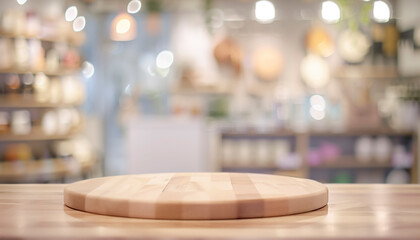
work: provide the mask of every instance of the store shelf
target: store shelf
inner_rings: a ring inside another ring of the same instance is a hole
[[[277,166],[274,164],[238,164],[222,164],[221,168],[224,169],[263,169],[267,170],[274,169],[272,170],[277,169]]]
[[[385,163],[369,162],[366,163],[358,161],[355,157],[341,157],[334,161],[324,163],[320,165],[316,166],[307,166],[310,168],[390,168],[394,167],[390,164],[390,160],[385,161]],[[240,164],[222,164],[221,167],[223,169],[279,169],[275,164],[264,164],[266,165],[258,164],[246,164],[248,165]]]
[[[80,162],[74,159],[54,158],[56,159],[46,159],[23,161],[4,162],[0,162],[0,181],[7,181],[9,182],[27,180],[36,180],[40,179],[49,180],[57,179],[72,175],[79,174],[88,170],[92,167],[94,161],[88,161]]]
[[[68,44],[72,46],[78,46],[82,45],[82,44],[72,40],[60,37],[44,37],[25,35],[17,35],[2,33],[0,31],[0,38],[7,38],[11,39],[22,38],[30,40],[31,39],[39,40],[43,42],[60,43],[64,43]]]
[[[381,129],[369,129],[363,130],[361,129],[349,130],[342,132],[312,132],[306,133],[310,136],[329,136],[333,137],[340,136],[361,136],[365,135],[372,136],[378,136],[382,135],[391,136],[411,136],[415,135],[415,133],[410,131],[398,131],[391,129],[387,128],[383,128]]]
[[[379,129],[368,129],[364,130],[360,129],[356,130],[349,130],[341,132],[317,132],[313,131],[304,133],[296,132],[289,130],[280,130],[263,132],[259,132],[255,130],[246,130],[242,131],[232,130],[225,130],[221,132],[222,137],[271,137],[294,136],[304,135],[311,136],[329,136],[333,137],[340,136],[360,136],[364,135],[375,136],[385,135],[390,136],[414,136],[416,133],[409,131],[396,131],[392,129],[386,128]]]
[[[290,170],[280,169],[274,164],[250,164],[246,165],[240,164],[222,164],[221,169],[223,171],[230,171],[251,172],[270,172],[268,173],[279,175],[293,177],[299,177],[303,178],[306,177],[306,171],[305,171],[301,168]]]
[[[36,101],[33,96],[29,95],[21,95],[15,94],[17,95],[7,96],[0,96],[0,108],[50,108],[71,107],[79,106],[83,103],[80,101],[73,103],[64,103],[38,102]]]
[[[334,73],[333,77],[340,79],[356,79],[360,78],[369,79],[376,79],[391,80],[399,78],[398,70],[396,66],[392,65],[386,66],[388,65],[359,65],[355,66],[348,65],[344,66],[337,67]]]
[[[12,74],[10,73],[19,74],[28,74],[26,73],[35,74],[41,72],[45,74],[45,75],[54,76],[62,76],[75,74],[79,74],[80,72],[80,68],[70,69],[64,69],[56,71],[48,71],[44,69],[38,69],[40,70],[32,69],[23,69],[13,68],[10,68],[6,69],[0,69],[0,74]]]
[[[278,170],[273,172],[273,174],[284,176],[292,177],[305,178],[307,175],[305,171],[301,169],[296,169],[298,170]]]
[[[231,94],[231,92],[226,90],[174,90],[176,91],[172,91],[171,94],[176,95],[187,95],[187,96],[191,95],[195,96],[196,95],[227,95]]]
[[[16,135],[11,133],[1,134],[0,135],[0,142],[4,142],[25,141],[43,141],[58,140],[70,138],[81,132],[82,128],[82,126],[78,126],[66,134],[48,135],[44,134],[41,128],[42,127],[33,127],[31,130],[30,134],[26,135]]]
[[[365,129],[349,130],[342,132],[317,132],[311,131],[304,133],[299,133],[286,130],[282,130],[266,132],[260,132],[250,129],[246,131],[238,131],[234,129],[222,129],[220,132],[220,146],[221,148],[225,139],[231,137],[237,140],[251,138],[267,137],[266,141],[275,141],[277,137],[286,137],[290,140],[295,141],[296,153],[303,157],[307,156],[312,141],[317,141],[316,137],[324,138],[330,137],[329,141],[334,141],[340,137],[352,137],[350,138],[365,136],[375,137],[376,136],[382,136],[402,138],[409,138],[412,139],[403,144],[408,144],[417,145],[417,133],[409,131],[398,131],[388,128],[379,128],[375,129]],[[242,171],[250,170],[257,171],[272,171],[272,173],[288,176],[304,177],[306,178],[311,177],[310,171],[323,170],[329,171],[340,170],[350,170],[354,171],[363,170],[372,170],[385,171],[394,169],[390,159],[381,162],[372,160],[365,163],[359,160],[355,156],[347,155],[338,158],[333,161],[325,162],[318,166],[311,166],[307,164],[307,161],[298,169],[294,171],[284,171],[273,166],[269,165],[249,164],[251,165],[229,164],[221,164],[219,171],[239,170]],[[412,167],[406,168],[411,170],[411,182],[417,182],[417,152],[414,150],[414,162]]]
[[[291,131],[288,130],[274,131],[261,132],[253,130],[238,131],[232,130],[228,130],[230,131],[223,131],[222,133],[222,137],[281,137],[294,136],[298,135],[298,133]]]
[[[393,167],[390,162],[390,159],[388,159],[382,163],[379,163],[372,160],[373,161],[367,162],[361,162],[354,157],[348,156],[343,156],[334,161],[324,163],[320,165],[316,166],[309,166],[309,168],[316,169],[331,169],[335,168],[340,169],[359,169],[386,168],[391,168]]]
[[[44,117],[47,111],[59,111],[60,108],[75,107],[79,107],[83,104],[83,99],[71,102],[57,101],[53,101],[38,102],[35,94],[11,93],[0,95],[0,111],[5,111],[9,113],[7,129],[3,128],[0,134],[0,145],[8,147],[8,145],[25,144],[31,151],[41,153],[49,150],[52,141],[65,140],[78,136],[82,133],[84,123],[83,118],[83,113],[79,111],[78,116],[73,119],[81,123],[73,127],[67,132],[63,134],[45,134],[42,127]],[[30,42],[34,40],[41,43],[41,47],[44,55],[33,52],[37,57],[43,57],[46,62],[46,56],[50,49],[56,49],[59,53],[62,46],[64,51],[72,51],[61,54],[58,58],[58,63],[65,61],[66,55],[70,56],[68,65],[57,65],[57,68],[47,68],[44,66],[36,67],[28,64],[23,67],[14,61],[0,69],[0,74],[34,74],[43,73],[52,79],[56,77],[58,82],[66,76],[72,77],[81,75],[81,65],[77,62],[80,57],[80,47],[83,43],[86,37],[85,32],[64,31],[51,27],[40,18],[40,28],[46,27],[50,27],[48,34],[28,34],[24,33],[18,34],[0,30],[0,39],[7,40],[12,43],[12,47],[16,47],[17,40],[23,40],[28,44],[27,49],[29,55],[31,48]],[[27,161],[15,161],[9,162],[0,160],[0,178],[2,182],[47,182],[59,180],[67,176],[74,174],[78,174],[91,164],[86,162],[80,165],[75,159],[71,158],[43,159]],[[15,122],[13,112],[20,109],[30,110],[30,119],[32,127],[29,133],[24,135],[18,135],[13,133],[11,125]],[[55,99],[60,100],[67,100],[58,95]],[[53,90],[52,86],[48,86],[48,91]],[[66,23],[70,27],[72,23]],[[56,69],[52,72],[48,69]],[[63,87],[60,81],[59,87]],[[73,79],[71,80],[77,81],[80,79]]]

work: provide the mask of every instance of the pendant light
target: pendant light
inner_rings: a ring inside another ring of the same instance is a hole
[[[129,14],[127,13],[121,13],[115,17],[111,23],[110,36],[113,41],[130,41],[134,39],[136,37],[137,33],[137,28],[135,19]]]

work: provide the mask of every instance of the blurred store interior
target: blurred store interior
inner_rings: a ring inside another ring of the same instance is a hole
[[[125,174],[169,172],[220,171],[266,173],[309,178],[328,183],[419,183],[419,158],[420,46],[420,0],[200,0],[2,0],[0,4],[0,183],[65,183],[87,178]]]

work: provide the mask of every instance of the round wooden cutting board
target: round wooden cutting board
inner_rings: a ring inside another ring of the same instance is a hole
[[[232,219],[279,216],[305,212],[317,209],[326,205],[328,201],[328,189],[322,184],[312,180],[272,175],[241,173],[166,173],[162,174],[131,175],[100,178],[85,180],[68,185],[64,190],[64,204],[75,209],[93,213],[116,216],[155,219]]]

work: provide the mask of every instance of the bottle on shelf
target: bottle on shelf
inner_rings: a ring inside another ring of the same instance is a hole
[[[29,69],[36,70],[34,71],[39,71],[45,69],[45,52],[44,48],[43,48],[40,40],[36,39],[30,39],[29,41],[28,39],[29,47],[28,49],[29,53],[29,57],[28,61]]]
[[[45,69],[50,72],[56,72],[59,70],[60,66],[60,60],[58,51],[54,48],[51,49],[46,52]]]
[[[0,69],[8,69],[12,67],[13,65],[13,57],[12,46],[13,44],[11,39],[5,38],[0,38],[0,53],[1,51],[0,58]]]
[[[357,160],[363,163],[367,163],[371,161],[372,160],[373,150],[373,144],[372,139],[368,136],[362,136],[356,140],[355,147],[355,153]]]
[[[12,145],[8,145],[5,147],[4,156],[5,160],[10,162],[11,161],[28,161],[32,159],[33,159],[33,154],[31,149],[29,145],[27,144],[10,144]]]
[[[26,135],[30,133],[31,131],[31,121],[30,112],[26,110],[19,110],[12,112],[12,114],[11,129],[13,134],[18,135]]]
[[[49,91],[50,81],[49,79],[44,73],[40,72],[35,75],[34,83],[35,99],[38,102],[47,102],[49,99]]]
[[[20,89],[20,85],[21,85],[19,77],[17,74],[10,74],[7,76],[6,85],[6,93],[9,94],[14,94],[19,93]]]
[[[50,97],[49,102],[52,103],[57,103],[61,102],[62,90],[60,82],[60,80],[56,78],[51,78],[50,85],[49,93]]]
[[[34,92],[34,85],[33,87],[34,81],[34,77],[32,73],[27,73],[22,75],[22,93],[25,95],[32,95]]]
[[[43,115],[42,120],[42,129],[44,134],[47,135],[53,135],[57,133],[58,125],[58,118],[56,112],[57,111],[52,110],[50,111],[48,111]]]
[[[26,33],[25,35],[29,37],[34,37],[38,36],[41,29],[41,24],[38,15],[34,12],[27,12],[26,15]]]
[[[19,37],[14,40],[14,46],[15,44],[14,51],[14,64],[17,69],[27,69],[29,66],[29,49],[28,44],[26,39]]]
[[[373,157],[376,162],[380,163],[384,163],[388,161],[389,161],[390,157],[392,154],[392,143],[390,139],[384,136],[380,136],[375,139],[373,143]]]
[[[0,112],[0,134],[5,133],[9,131],[9,116],[8,112]]]
[[[255,145],[256,149],[256,159],[258,163],[258,165],[265,166],[271,166],[273,163],[274,158],[272,157],[273,145],[271,140],[262,139],[258,139],[260,140],[257,140]]]

